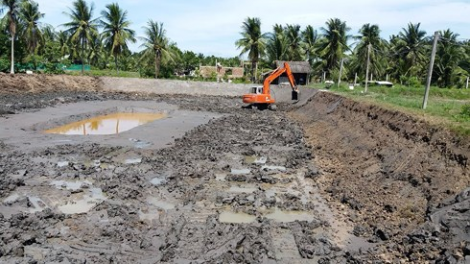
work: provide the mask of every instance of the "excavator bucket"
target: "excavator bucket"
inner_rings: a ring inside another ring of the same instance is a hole
[[[300,95],[300,91],[296,90],[292,90],[292,100],[299,100]]]

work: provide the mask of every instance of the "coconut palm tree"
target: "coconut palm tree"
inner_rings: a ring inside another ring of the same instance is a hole
[[[286,35],[288,40],[289,46],[289,60],[295,61],[299,61],[302,60],[302,53],[301,46],[302,38],[300,29],[300,25],[287,25],[286,28]]]
[[[26,43],[26,46],[31,56],[35,55],[39,44],[44,44],[44,40],[41,28],[39,26],[40,22],[38,21],[43,18],[44,18],[45,14],[39,11],[39,6],[36,2],[32,1],[26,1],[22,3],[21,8],[19,14],[19,21],[21,25],[20,32],[22,36]]]
[[[408,75],[416,74],[422,69],[424,69],[422,63],[426,61],[425,53],[427,44],[426,35],[426,31],[420,29],[420,23],[415,24],[409,23],[407,28],[403,28],[398,36],[399,40],[398,42],[399,46],[396,48],[396,52],[398,53],[405,64],[405,74]]]
[[[105,5],[107,10],[102,11],[101,14],[104,19],[101,20],[101,25],[103,28],[104,43],[106,47],[114,57],[117,74],[119,74],[118,57],[122,54],[123,50],[129,49],[127,45],[128,41],[135,42],[135,32],[131,29],[129,27],[131,23],[127,18],[127,11],[122,10],[117,3]]]
[[[264,55],[266,50],[266,43],[267,35],[261,33],[261,22],[259,18],[252,18],[248,17],[243,23],[241,32],[242,38],[236,41],[235,44],[238,49],[242,48],[240,55],[248,53],[248,56],[251,61],[252,65],[252,82],[256,81],[257,71],[258,64],[260,57]]]
[[[82,75],[84,72],[84,67],[85,51],[89,43],[94,41],[94,39],[98,37],[97,24],[97,20],[92,18],[93,16],[94,6],[92,3],[90,6],[83,0],[77,0],[73,2],[73,8],[69,10],[71,13],[66,13],[72,21],[64,24],[67,29],[66,32],[70,34],[70,43],[77,45],[80,50],[80,56],[82,67]]]
[[[273,33],[267,33],[267,40],[266,51],[269,62],[272,62],[276,60],[288,60],[288,51],[289,47],[288,42],[283,26],[276,23],[273,28]]]
[[[146,48],[143,52],[142,59],[147,59],[152,56],[154,57],[155,73],[155,79],[157,79],[161,68],[161,64],[163,60],[172,61],[175,57],[173,48],[174,44],[170,42],[166,35],[166,31],[163,27],[163,23],[160,23],[150,20],[147,25],[147,27],[144,27],[145,37],[140,38],[144,43],[140,46]]]
[[[8,30],[11,36],[11,64],[10,73],[14,75],[14,52],[15,48],[14,44],[17,32],[18,14],[20,10],[21,3],[25,1],[23,0],[0,0],[1,6],[2,7],[1,11],[3,11],[3,7],[7,9],[7,13],[5,17],[6,21],[8,25]]]
[[[312,26],[308,25],[304,31],[302,31],[302,39],[301,46],[304,53],[304,55],[311,65],[313,65],[314,61],[316,58],[316,48],[318,44],[319,37],[318,33]]]
[[[368,51],[368,46],[371,45],[370,64],[370,73],[377,77],[382,76],[385,70],[384,67],[383,55],[386,51],[387,44],[385,40],[380,37],[380,29],[378,25],[372,25],[368,23],[363,25],[359,31],[360,35],[354,37],[354,39],[358,41],[358,43],[354,50],[354,59],[351,64],[352,68],[356,72],[366,72],[366,67]]]
[[[468,76],[468,73],[463,70],[459,65],[460,62],[466,60],[466,56],[465,49],[457,40],[459,34],[453,32],[449,29],[440,32],[441,37],[438,46],[436,56],[436,60],[433,77],[437,82],[440,87],[451,87],[454,83],[453,78],[460,74],[463,75]]]
[[[333,70],[339,67],[340,60],[344,57],[344,51],[349,50],[348,41],[351,37],[351,36],[347,34],[350,29],[346,24],[346,23],[337,18],[333,19],[329,19],[326,23],[326,28],[320,28],[323,32],[323,37],[319,43],[319,47],[318,49],[320,57],[325,61],[325,66],[324,70],[329,76]]]

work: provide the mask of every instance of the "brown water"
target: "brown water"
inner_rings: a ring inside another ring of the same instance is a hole
[[[165,118],[167,114],[159,113],[116,113],[114,114],[99,116],[93,118],[72,123],[62,126],[44,131],[45,133],[52,134],[75,135],[105,135],[118,134],[153,121]]]

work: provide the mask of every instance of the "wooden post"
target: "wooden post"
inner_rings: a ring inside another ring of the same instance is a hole
[[[322,75],[323,83],[326,81],[326,72],[323,72],[323,77]]]
[[[339,88],[341,83],[342,72],[343,70],[344,58],[342,58],[341,61],[340,65],[340,69],[339,74],[337,87]]]
[[[368,49],[367,57],[366,72],[365,88],[364,92],[367,93],[368,91],[368,83],[370,62],[371,45],[369,42]]]
[[[358,76],[356,71],[355,76],[354,83],[354,87],[355,87],[357,83],[357,80]]]
[[[467,77],[466,82],[466,89],[468,89],[469,83],[469,77]]]
[[[439,38],[439,33],[437,30],[434,35],[433,47],[432,48],[431,57],[428,72],[427,80],[426,84],[425,91],[422,108],[423,110],[426,109],[429,95],[429,91],[431,83],[434,64],[437,47],[437,43]]]

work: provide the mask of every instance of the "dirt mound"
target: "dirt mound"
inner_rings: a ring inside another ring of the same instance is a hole
[[[317,166],[323,171],[323,175],[316,180],[323,186],[323,190],[337,204],[337,208],[344,211],[355,224],[354,233],[372,241],[385,243],[382,249],[378,248],[376,254],[383,254],[384,258],[394,261],[404,260],[420,262],[436,259],[440,251],[452,247],[443,241],[450,242],[454,240],[439,240],[438,245],[423,252],[412,246],[408,236],[421,229],[423,224],[429,222],[430,217],[436,219],[436,215],[445,215],[445,220],[432,220],[444,226],[446,222],[454,222],[466,217],[448,218],[457,205],[445,211],[435,209],[443,200],[451,198],[470,185],[467,161],[470,156],[469,143],[444,130],[429,125],[422,121],[399,112],[385,110],[381,108],[356,102],[330,93],[318,93],[306,106],[291,113],[289,115],[303,125],[308,142],[315,148]],[[431,239],[423,242],[423,247],[429,246]],[[447,233],[451,238],[456,235]]]
[[[99,78],[95,77],[78,76],[58,75],[34,74],[18,74],[12,75],[2,73],[4,74],[0,74],[0,87],[2,87],[1,93],[4,94],[30,93],[49,92],[57,90],[66,91],[76,91],[80,90],[93,91],[97,90],[100,86],[100,82]]]

